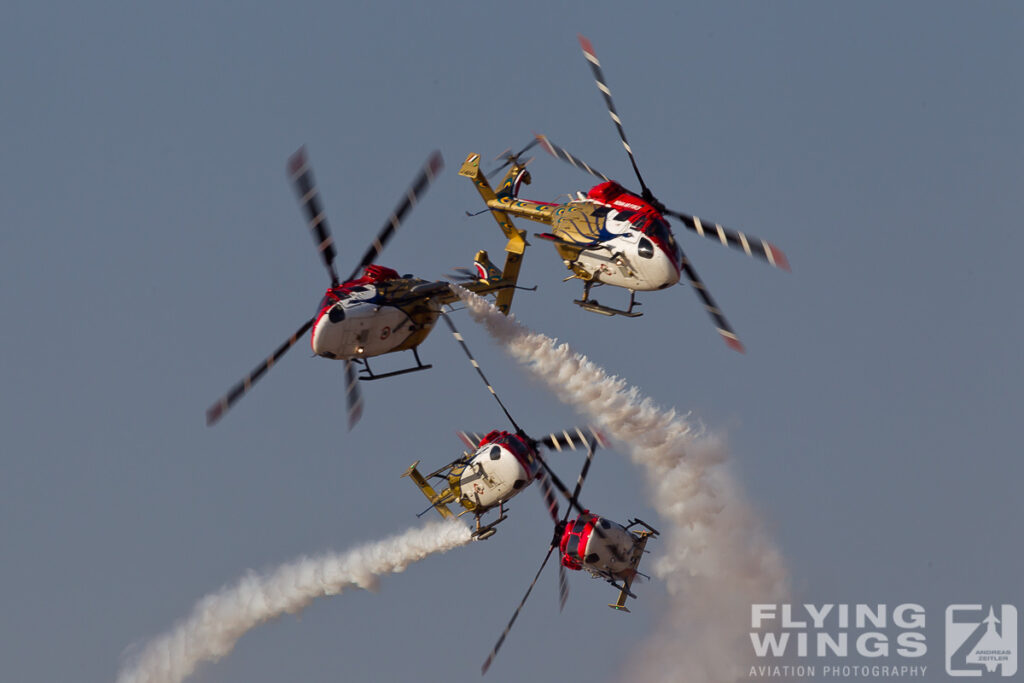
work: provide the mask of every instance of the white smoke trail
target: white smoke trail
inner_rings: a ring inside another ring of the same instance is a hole
[[[380,574],[401,572],[411,563],[436,553],[444,552],[470,542],[470,530],[462,523],[438,522],[340,553],[333,553],[311,558],[302,558],[262,575],[251,573],[235,584],[203,598],[193,608],[191,615],[168,632],[149,642],[119,673],[117,683],[176,683],[191,674],[200,662],[218,660],[230,652],[239,638],[252,628],[284,613],[296,613],[310,604],[315,597],[334,595],[351,586],[376,591]]]
[[[747,679],[753,653],[749,637],[750,604],[786,602],[787,575],[780,555],[766,535],[725,464],[726,450],[721,440],[690,425],[684,417],[660,408],[623,380],[608,374],[563,343],[528,329],[500,312],[485,300],[464,290],[459,292],[476,322],[482,322],[495,340],[565,402],[571,404],[613,438],[628,447],[632,461],[643,467],[656,507],[667,523],[665,542],[652,571],[666,584],[670,599],[664,619],[626,670],[629,681],[719,683]]]

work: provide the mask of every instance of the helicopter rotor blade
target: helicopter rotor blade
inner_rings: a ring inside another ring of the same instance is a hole
[[[207,410],[206,417],[207,425],[210,426],[217,422],[229,408],[233,406],[271,367],[277,363],[280,359],[313,325],[315,318],[311,318],[307,321],[269,356],[233,387],[218,401]]]
[[[373,262],[383,249],[401,224],[408,212],[412,208],[443,168],[444,164],[440,152],[434,151],[423,166],[407,192],[396,207],[349,277],[348,281],[354,279],[361,270]]]
[[[504,642],[529,596],[539,577],[551,556],[554,546],[550,546],[546,555],[529,587],[495,645],[482,666],[482,675],[486,673]]]
[[[481,434],[473,432],[457,431],[456,434],[461,441],[465,444],[473,451],[477,450],[480,446],[480,443],[483,437]]]
[[[711,296],[704,283],[697,274],[685,253],[679,248],[681,265],[689,280],[691,286],[700,298],[716,326],[718,332],[729,347],[741,353],[745,352],[743,344],[739,341],[738,337]]]
[[[305,214],[322,260],[329,273],[332,288],[340,283],[334,264],[336,252],[326,217],[320,201],[312,170],[308,163],[305,147],[300,147],[288,160],[288,171]]]
[[[554,144],[545,136],[538,134],[536,137],[544,149],[551,155],[568,163],[574,167],[583,171],[606,182],[610,180],[607,176],[571,154],[564,148]]]
[[[536,137],[534,139],[513,155],[510,151],[498,156],[495,161],[504,157],[505,160],[502,164],[486,174],[488,179],[491,179],[508,166],[518,161],[520,157],[540,142]]]
[[[514,429],[518,432],[522,431],[482,371],[479,364],[474,357],[465,342],[462,336],[457,330],[451,320],[449,315],[442,310],[441,315],[446,322],[453,336],[462,348],[465,354],[490,393],[495,399],[508,419],[509,419]]]
[[[476,282],[480,280],[480,275],[476,272],[464,267],[457,267],[448,277],[454,282],[461,284]]]
[[[568,489],[558,476],[554,472],[546,462],[544,458],[538,454],[537,458],[551,481],[559,491],[569,502],[569,508],[575,508],[580,514],[586,514],[588,511],[581,507],[578,502],[571,496]]]
[[[589,511],[581,506],[578,499],[584,481],[588,472],[599,440],[588,444],[588,455],[577,481],[575,491],[570,495],[568,490],[558,477],[551,470],[545,461],[541,459],[542,464],[561,493],[569,502],[566,510],[566,514],[562,521],[564,525],[567,521],[571,510],[575,508],[581,516],[588,515],[593,517]],[[603,540],[607,540],[607,536],[600,526],[595,523],[592,530]],[[622,560],[620,553],[612,546],[611,552],[616,559]]]
[[[560,563],[558,564],[559,570],[558,578],[559,584],[559,607],[560,611],[563,611],[569,596],[569,587],[565,567]]]
[[[588,454],[584,465],[578,478],[576,486],[573,492],[571,501],[577,501],[584,481],[586,477],[592,461],[594,453],[598,444],[601,443],[600,436],[597,432],[592,432],[595,437],[594,441],[590,442],[586,441],[580,433],[580,437],[588,447]],[[565,569],[563,565],[559,562],[559,607],[560,611],[564,610],[569,594],[569,587]],[[566,513],[561,522],[563,526],[567,523],[568,518],[573,506],[571,502],[566,509]]]
[[[553,449],[560,452],[563,446],[574,450],[579,448],[588,446],[588,433],[590,438],[596,441],[601,445],[605,445],[604,438],[600,433],[592,427],[589,427],[585,430],[578,427],[573,427],[571,435],[570,430],[564,430],[560,433],[552,433],[537,442],[549,449]]]
[[[667,209],[663,213],[678,219],[691,231],[727,246],[741,250],[749,255],[763,260],[776,267],[789,271],[791,270],[787,257],[779,248],[764,240],[727,228],[716,223],[705,222],[698,217]]]
[[[570,507],[574,501],[578,503],[578,498],[592,462],[598,443],[595,441],[588,444],[588,451],[586,459],[575,486],[570,503]]]
[[[547,478],[543,476],[543,472],[540,472],[538,478],[540,484],[543,497],[550,516],[555,524],[559,522],[557,497],[555,495]]]
[[[363,402],[359,385],[359,379],[355,369],[354,364],[351,360],[347,359],[345,361],[346,385],[346,397],[348,409],[348,428],[350,432],[360,420],[363,410]]]
[[[616,127],[625,150],[629,156],[630,162],[639,181],[645,196],[651,193],[642,177],[633,153],[627,140],[621,120],[616,110],[599,61],[591,43],[586,37],[578,34],[578,39],[584,54],[591,68],[597,85],[605,100],[610,116]]]

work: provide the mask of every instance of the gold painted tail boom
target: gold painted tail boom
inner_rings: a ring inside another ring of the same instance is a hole
[[[525,240],[527,232],[516,229],[506,209],[512,209],[514,214],[550,223],[550,214],[554,207],[522,201],[509,197],[499,199],[479,166],[480,154],[469,154],[459,171],[460,175],[471,179],[506,238],[506,259],[502,273],[502,280],[506,286],[499,291],[496,298],[496,307],[504,313],[508,314],[515,291],[524,252],[529,243]],[[517,164],[513,164],[504,182],[508,182],[523,168]],[[535,213],[537,218],[522,212]]]
[[[431,504],[445,520],[454,519],[454,514],[449,510],[443,496],[438,495],[433,488],[417,469],[417,467],[420,461],[416,461],[400,476],[404,477],[409,476],[427,498]]]

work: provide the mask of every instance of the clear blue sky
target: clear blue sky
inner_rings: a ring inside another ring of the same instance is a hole
[[[783,273],[679,230],[681,242],[749,350],[742,357],[722,345],[692,292],[682,288],[642,296],[642,319],[606,319],[570,305],[579,292],[547,244],[530,247],[521,281],[540,290],[517,295],[515,309],[524,323],[570,342],[604,366],[727,437],[735,472],[785,556],[799,597],[819,602],[921,602],[937,619],[948,602],[1019,602],[1022,594],[1020,406],[1024,404],[1019,266],[1022,238],[1024,8],[1012,3],[711,4],[654,3],[640,11],[618,3],[311,3],[44,4],[7,2],[0,21],[0,316],[0,467],[0,667],[9,681],[111,681],[126,647],[166,630],[201,596],[254,569],[388,535],[412,526],[424,500],[400,474],[414,459],[440,466],[460,453],[454,430],[500,427],[502,417],[442,330],[421,347],[432,371],[365,385],[366,415],[355,432],[346,433],[342,365],[310,357],[304,342],[214,429],[203,425],[205,407],[308,317],[327,283],[285,174],[286,157],[306,143],[339,246],[341,271],[357,260],[431,149],[442,149],[448,166],[380,262],[430,278],[469,262],[477,248],[500,252],[500,234],[488,217],[466,218],[481,202],[456,169],[469,151],[489,158],[541,131],[602,170],[628,182],[630,169],[575,39],[582,32],[594,42],[645,177],[666,204],[771,240],[787,251],[794,273]],[[544,508],[526,491],[496,536],[385,579],[380,594],[349,593],[252,631],[228,658],[199,672],[200,681],[472,680],[541,559],[549,536]],[[554,572],[542,580],[488,680],[614,680],[626,654],[654,627],[663,586],[647,583],[631,616],[611,613],[608,586],[574,575],[570,605],[558,615]],[[573,413],[528,381],[464,315],[456,319],[519,422],[537,433],[578,421]],[[617,455],[596,462],[586,496],[613,518],[656,517],[638,474]],[[525,196],[548,201],[589,186],[588,178],[545,156],[535,160]],[[941,631],[936,623],[927,664],[941,670]],[[556,463],[571,479],[579,460]]]

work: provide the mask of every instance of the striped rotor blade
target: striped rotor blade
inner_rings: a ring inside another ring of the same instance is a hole
[[[456,433],[459,439],[468,447],[473,450],[477,448],[479,443],[479,439],[475,441],[471,439],[470,435],[463,431],[457,431]]]
[[[569,504],[578,503],[578,498],[592,462],[597,446],[597,442],[595,441],[588,444],[588,453],[584,464],[580,473]]]
[[[352,430],[361,418],[363,410],[363,403],[359,383],[359,379],[354,364],[351,360],[345,360],[346,386],[346,397],[348,409],[348,427],[350,431]]]
[[[618,131],[622,143],[637,177],[645,194],[649,192],[640,172],[633,153],[627,140],[621,120],[616,110],[601,67],[591,43],[586,37],[579,34],[578,38],[584,54],[591,68],[598,88],[602,93],[610,115]]]
[[[572,450],[589,447],[589,441],[599,438],[597,432],[590,428],[585,430],[578,427],[574,427],[569,429],[558,432],[554,432],[541,439],[539,443],[549,449],[552,449],[560,452],[564,448]]]
[[[680,259],[681,265],[689,280],[690,285],[698,295],[715,324],[718,332],[729,347],[743,354],[745,349],[730,325],[711,296],[703,282],[697,274],[686,255],[680,250]]]
[[[482,666],[482,674],[486,674],[488,670],[510,631],[529,596],[539,577],[547,563],[555,546],[550,546],[548,551],[533,580],[504,630]]]
[[[314,238],[318,251],[331,279],[332,287],[340,283],[334,264],[336,253],[332,238],[310,165],[309,165],[304,146],[300,148],[288,161],[288,170]]]
[[[443,312],[441,314],[448,326],[454,338],[459,344],[472,365],[484,383],[488,390],[498,403],[502,410],[510,421],[516,431],[521,431],[517,424],[485,375],[466,344],[462,336],[455,327],[448,314]]]
[[[557,497],[552,489],[547,477],[540,471],[538,478],[545,504],[552,519],[556,524],[559,522]]]
[[[541,464],[545,473],[547,474],[551,481],[558,490],[569,502],[569,509],[575,508],[581,514],[585,514],[588,512],[579,505],[578,501],[573,498],[565,485],[550,467],[542,456],[538,453],[537,459]]]
[[[218,401],[207,410],[206,417],[208,427],[217,422],[229,408],[233,406],[271,367],[277,363],[280,359],[313,325],[315,317],[307,321],[286,341],[282,344],[268,357],[248,374],[245,378],[235,385]]]
[[[567,520],[572,509],[576,509],[581,515],[589,515],[588,511],[579,504],[579,494],[588,472],[598,442],[596,440],[589,445],[588,455],[577,481],[575,489],[572,495],[543,459],[538,457],[544,468],[557,488],[568,501],[565,518],[563,522]],[[595,533],[604,541],[608,538],[599,524],[594,524],[593,528]],[[610,551],[617,560],[623,559],[613,545]]]
[[[716,223],[703,221],[698,217],[671,210],[665,210],[664,213],[682,221],[686,227],[698,234],[727,246],[743,251],[749,255],[763,260],[776,267],[790,271],[790,267],[787,257],[779,248],[764,240],[727,228]]]
[[[607,176],[571,154],[565,148],[555,145],[545,135],[537,135],[537,138],[541,145],[548,153],[557,158],[567,162],[573,166],[590,174],[606,182],[610,180]]]
[[[559,584],[559,601],[560,611],[564,610],[564,608],[569,596],[569,587],[565,569],[563,565],[559,562],[559,572],[558,576]]]
[[[443,168],[444,164],[440,152],[434,151],[421,169],[416,178],[362,258],[348,279],[353,280],[362,269],[371,264],[377,257],[397,230],[409,212]]]

